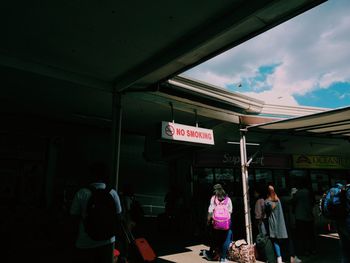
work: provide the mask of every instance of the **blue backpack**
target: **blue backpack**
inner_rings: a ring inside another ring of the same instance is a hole
[[[343,185],[339,183],[337,183],[337,184],[324,193],[322,198],[320,200],[319,206],[321,214],[326,218],[333,220],[345,218],[348,214],[349,213],[347,203],[347,192],[350,188],[350,184],[346,185]]]

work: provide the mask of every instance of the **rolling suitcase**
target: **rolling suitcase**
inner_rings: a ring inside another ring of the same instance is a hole
[[[134,241],[135,246],[136,246],[138,251],[142,257],[144,262],[152,262],[156,259],[156,255],[152,248],[149,244],[147,240],[144,238],[136,238]]]
[[[130,245],[130,256],[137,262],[153,262],[155,261],[157,257],[154,251],[146,239],[142,237],[138,238],[135,239],[132,234],[130,230],[128,230],[122,223],[122,227],[125,234],[127,240]]]

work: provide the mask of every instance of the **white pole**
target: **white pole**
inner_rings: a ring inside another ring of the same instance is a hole
[[[250,213],[249,192],[248,170],[247,162],[246,143],[245,134],[245,130],[241,130],[240,133],[241,137],[240,138],[240,145],[241,165],[242,181],[243,191],[244,211],[245,217],[246,239],[247,243],[249,244],[253,244],[252,234],[251,219]]]
[[[111,182],[114,187],[118,192],[119,182],[119,176],[120,154],[120,146],[121,134],[122,118],[121,95],[120,93],[113,92],[112,107],[112,160],[112,169]]]

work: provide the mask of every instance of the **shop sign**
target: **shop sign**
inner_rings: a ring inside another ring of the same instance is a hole
[[[321,169],[349,169],[350,167],[350,158],[343,157],[339,156],[332,156],[310,155],[293,155],[293,164],[294,168],[300,168]]]
[[[194,164],[197,167],[241,167],[241,159],[239,153],[225,152],[200,152],[195,155]],[[265,154],[255,157],[250,164],[250,167],[255,168],[269,168],[282,169],[291,168],[291,160],[290,156],[286,155],[278,155]],[[248,160],[250,157],[248,155]]]
[[[214,141],[213,130],[201,128],[193,126],[190,126],[179,124],[172,122],[164,122],[163,120],[162,125],[161,138],[163,139],[175,141],[179,141],[204,144],[214,145]]]

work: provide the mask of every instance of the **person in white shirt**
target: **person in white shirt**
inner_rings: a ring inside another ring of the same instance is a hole
[[[207,222],[211,227],[212,234],[210,242],[210,251],[204,256],[208,259],[216,259],[217,256],[221,263],[226,261],[227,248],[226,244],[226,240],[230,234],[231,225],[229,222],[229,228],[224,230],[222,229],[216,229],[213,224],[213,216],[214,210],[218,204],[218,202],[223,202],[226,206],[229,213],[231,223],[232,205],[232,201],[227,195],[221,184],[215,184],[214,187],[214,194],[210,200],[210,204],[208,208],[208,215]]]
[[[90,187],[94,187],[97,189],[104,189],[107,187],[106,182],[106,169],[104,165],[99,163],[96,163],[90,167],[90,175],[93,182],[86,188],[81,188],[75,195],[71,204],[70,213],[75,220],[75,223],[78,228],[76,241],[75,242],[76,252],[74,256],[74,262],[95,263],[113,263],[113,255],[114,243],[116,240],[115,236],[105,240],[94,240],[86,233],[83,220],[86,216],[86,212],[88,201],[92,194]],[[117,192],[112,188],[109,193],[113,197],[116,207],[116,216],[121,214],[122,210],[120,200]]]

